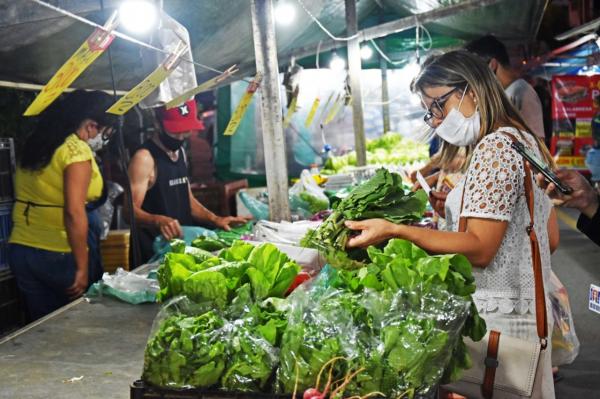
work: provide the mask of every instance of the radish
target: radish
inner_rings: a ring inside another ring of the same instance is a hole
[[[304,392],[303,397],[303,399],[324,399],[324,394],[320,392],[315,388],[309,388]]]

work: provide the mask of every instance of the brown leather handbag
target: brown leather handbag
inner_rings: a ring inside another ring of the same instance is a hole
[[[534,205],[533,180],[530,167],[525,163],[525,180],[524,185],[525,195],[530,216],[530,223],[523,232],[530,237],[535,290],[536,320],[539,342],[528,341],[503,334],[499,331],[490,330],[480,342],[474,342],[466,338],[465,342],[473,361],[473,367],[465,371],[461,380],[443,387],[445,389],[465,396],[469,398],[501,399],[532,398],[542,398],[542,378],[544,358],[551,355],[547,349],[548,325],[540,252],[537,237],[534,230]],[[461,217],[459,221],[459,232],[466,232],[466,219]],[[517,141],[516,137],[509,133],[505,133],[513,142]],[[461,214],[463,205],[461,200]]]

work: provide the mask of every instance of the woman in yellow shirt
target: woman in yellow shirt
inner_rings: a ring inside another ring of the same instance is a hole
[[[97,200],[101,196],[103,188],[102,178],[92,151],[100,148],[112,132],[118,118],[105,112],[113,102],[111,96],[100,91],[89,92],[78,90],[51,105],[42,115],[36,129],[26,141],[16,173],[15,186],[16,198],[12,216],[13,228],[10,238],[9,263],[27,303],[31,319],[36,319],[55,310],[83,294],[91,282],[90,278],[87,239],[88,231],[88,219],[86,213],[86,203]]]

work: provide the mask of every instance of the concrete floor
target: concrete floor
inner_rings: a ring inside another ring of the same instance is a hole
[[[560,373],[564,378],[555,385],[556,399],[592,398],[600,398],[600,315],[588,310],[588,296],[590,284],[600,285],[600,247],[591,242],[583,235],[574,229],[578,213],[561,210],[559,214],[561,239],[559,248],[552,257],[552,268],[568,290],[576,331],[581,344],[579,356],[571,365],[560,367]]]

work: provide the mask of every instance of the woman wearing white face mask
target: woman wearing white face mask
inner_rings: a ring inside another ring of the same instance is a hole
[[[473,296],[480,313],[487,323],[488,330],[495,329],[512,336],[537,342],[531,242],[526,230],[530,217],[525,197],[525,173],[523,159],[511,146],[510,134],[548,163],[553,163],[548,151],[527,126],[508,98],[490,70],[481,60],[465,51],[453,51],[440,56],[429,57],[411,86],[413,91],[420,94],[427,111],[424,120],[443,141],[441,151],[441,165],[449,165],[461,149],[466,152],[465,176],[449,194],[446,203],[447,231],[437,231],[402,225],[396,225],[381,219],[346,223],[349,228],[360,231],[359,235],[349,241],[349,247],[364,247],[391,238],[405,238],[431,253],[462,253],[473,263],[477,289]],[[533,183],[534,227],[539,243],[544,280],[550,276],[550,253],[558,244],[558,229],[555,215],[548,197]],[[544,367],[544,398],[554,398],[550,361]],[[459,233],[459,217],[464,220]]]
[[[86,214],[86,203],[98,200],[103,190],[102,176],[92,154],[92,146],[98,149],[107,141],[117,118],[105,112],[113,102],[112,97],[102,92],[75,91],[58,100],[42,113],[35,131],[27,138],[16,173],[15,184],[15,203],[12,216],[14,226],[10,236],[9,265],[25,298],[31,320],[37,319],[67,303],[71,299],[81,296],[90,284],[102,276],[101,264],[91,264],[88,252],[88,218]]]

